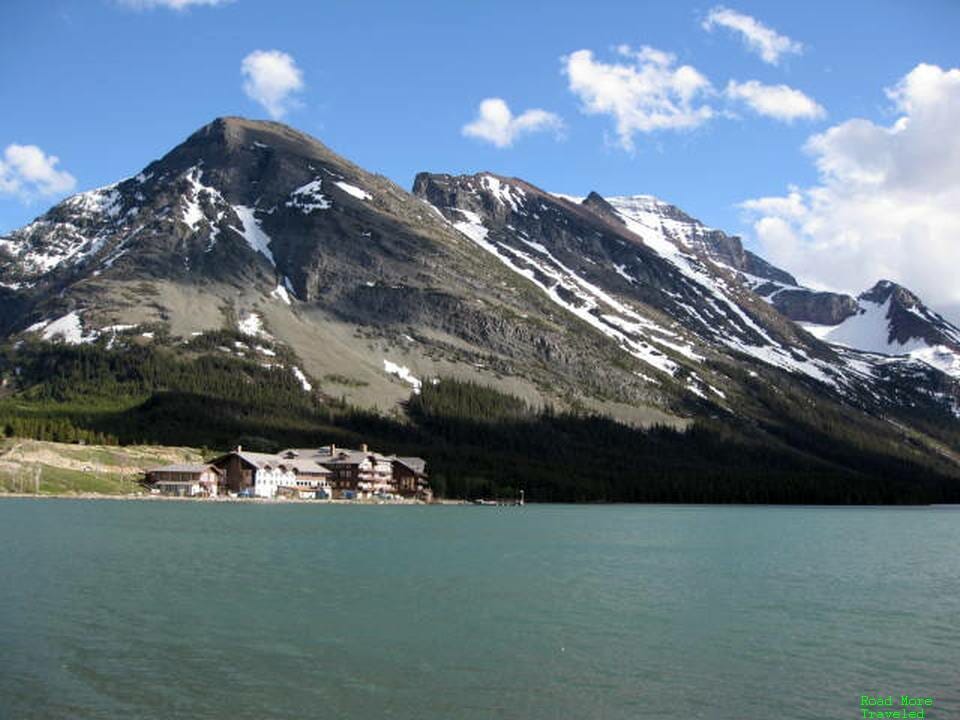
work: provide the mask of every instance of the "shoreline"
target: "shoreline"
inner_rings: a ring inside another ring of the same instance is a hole
[[[440,499],[429,503],[413,500],[332,499],[328,500],[285,498],[182,497],[163,495],[137,494],[116,494],[87,492],[75,493],[39,493],[0,492],[0,501],[8,499],[63,500],[99,500],[167,502],[224,503],[265,505],[302,504],[310,505],[417,506],[473,506],[478,504],[469,500],[449,499]],[[888,504],[780,504],[758,503],[686,503],[678,502],[644,503],[593,502],[581,503],[562,503],[531,503],[541,505],[577,505],[583,507],[637,505],[685,508],[700,507],[763,507],[784,509],[795,508],[838,509],[911,509],[924,508],[960,510],[960,503]],[[490,507],[516,507],[515,505],[505,504],[501,505],[484,505]]]
[[[289,504],[324,505],[383,505],[406,506],[455,505],[469,504],[465,501],[457,500],[439,500],[429,503],[416,500],[377,500],[359,499],[355,500],[335,499],[324,500],[291,498],[244,498],[222,497],[182,497],[166,495],[155,495],[142,493],[118,494],[85,492],[77,493],[30,493],[6,492],[0,494],[0,499],[73,500],[102,500],[168,502],[227,503],[270,505]]]

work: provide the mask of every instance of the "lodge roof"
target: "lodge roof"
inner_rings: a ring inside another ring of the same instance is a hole
[[[149,469],[147,473],[202,473],[211,470],[217,473],[221,472],[217,467],[211,464],[187,463],[182,464],[173,464]]]
[[[265,468],[282,468],[295,471],[299,473],[320,474],[330,474],[328,470],[320,463],[321,456],[303,457],[303,451],[296,457],[287,457],[288,451],[273,454],[243,451],[239,452],[235,451],[226,455],[235,454],[248,464],[258,469]]]
[[[375,453],[352,450],[337,450],[335,455],[326,454],[320,456],[323,463],[327,465],[357,465],[372,457],[376,460],[383,460],[383,457]]]
[[[274,454],[239,450],[232,451],[211,461],[216,463],[234,454],[248,465],[257,469],[280,467],[293,470],[299,473],[326,474],[330,472],[327,468],[333,466],[357,465],[368,459],[372,459],[377,462],[399,462],[417,474],[424,475],[426,462],[422,458],[388,456],[368,450],[333,447],[331,452],[331,445],[318,448],[289,448]]]
[[[418,457],[405,457],[395,456],[393,461],[403,465],[418,475],[425,475],[426,460]]]
[[[324,467],[318,459],[312,458],[306,459],[300,458],[298,459],[280,458],[273,462],[269,463],[271,467],[281,467],[296,471],[298,473],[321,474],[326,475],[332,472]]]

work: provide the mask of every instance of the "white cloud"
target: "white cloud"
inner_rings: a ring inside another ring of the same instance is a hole
[[[781,56],[788,53],[799,54],[803,49],[802,44],[778,33],[750,16],[722,6],[716,6],[709,13],[702,23],[703,29],[709,32],[716,26],[724,27],[740,34],[748,49],[760,55],[764,62],[774,65],[778,64]]]
[[[152,9],[158,7],[163,7],[179,11],[184,10],[191,6],[213,6],[225,4],[232,2],[234,0],[117,0],[123,5],[137,9]]]
[[[293,95],[304,88],[303,75],[292,56],[277,50],[256,50],[247,55],[242,61],[241,70],[244,78],[243,89],[247,96],[261,104],[274,119],[282,118],[290,108],[295,106],[297,102]]]
[[[0,194],[16,195],[24,199],[29,199],[37,195],[46,196],[68,192],[76,186],[76,180],[70,173],[56,168],[59,161],[58,157],[45,154],[38,146],[30,145],[9,144],[5,149],[0,164]]]
[[[616,50],[627,62],[609,64],[597,61],[590,50],[579,50],[564,58],[570,90],[580,98],[583,111],[589,114],[608,114],[614,118],[620,143],[627,150],[633,150],[633,138],[636,133],[695,128],[713,117],[714,111],[710,106],[698,103],[700,98],[713,93],[710,81],[690,65],[675,67],[675,55],[648,47],[635,51],[627,46],[621,46]]]
[[[824,108],[804,93],[786,85],[767,85],[755,80],[739,83],[734,80],[730,80],[725,90],[725,95],[730,99],[742,101],[759,114],[790,123],[797,119],[821,119],[827,114]]]
[[[539,109],[530,109],[515,117],[506,102],[499,98],[487,98],[481,102],[477,118],[462,128],[462,133],[466,136],[477,138],[491,143],[497,147],[502,148],[511,146],[518,137],[524,134],[551,130],[559,134],[563,128],[563,123],[560,117],[552,113]]]
[[[749,200],[741,203],[740,207],[758,215],[798,218],[802,217],[807,211],[803,196],[797,187],[791,185],[788,196],[778,197],[767,197]]]
[[[792,188],[788,196],[753,199],[741,205],[754,218],[754,230],[768,258],[817,285],[859,293],[880,279],[892,279],[916,291],[929,303],[944,309],[954,307],[954,321],[960,320],[960,282],[956,282],[960,259],[960,144],[960,69],[945,70],[933,65],[920,64],[887,93],[900,116],[888,127],[856,117],[811,137],[806,144],[819,172],[819,184],[807,189]]]

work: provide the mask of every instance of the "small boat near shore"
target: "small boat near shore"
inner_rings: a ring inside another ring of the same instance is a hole
[[[505,498],[489,499],[477,499],[473,500],[473,505],[490,506],[524,506],[525,502],[524,495],[524,491],[520,490],[517,498],[503,499]]]

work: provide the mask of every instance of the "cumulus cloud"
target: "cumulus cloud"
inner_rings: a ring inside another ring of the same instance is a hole
[[[9,144],[5,149],[0,164],[0,194],[15,195],[27,200],[37,196],[47,196],[68,192],[76,186],[76,179],[69,173],[56,167],[59,162],[59,157],[45,154],[38,146],[30,145]]]
[[[755,113],[790,123],[797,119],[815,120],[825,117],[826,112],[822,106],[801,91],[782,84],[774,85],[767,85],[755,80],[740,83],[734,80],[730,80],[725,90],[725,94],[729,99],[745,102]]]
[[[887,127],[862,118],[850,119],[810,138],[805,146],[818,168],[819,184],[806,189],[792,188],[786,196],[751,199],[741,205],[754,222],[753,228],[767,256],[815,285],[857,293],[886,277],[917,291],[929,303],[949,312],[953,321],[960,321],[960,284],[956,280],[960,262],[960,144],[960,69],[945,70],[935,65],[920,64],[886,92],[899,116]]]
[[[303,75],[292,56],[277,50],[256,50],[247,55],[242,61],[241,71],[244,78],[243,89],[247,96],[262,105],[275,120],[283,117],[297,102],[295,94],[304,88]]]
[[[747,48],[756,53],[768,64],[777,65],[783,54],[800,54],[804,48],[801,43],[779,33],[750,16],[722,6],[715,6],[702,22],[702,28],[710,33],[717,25],[731,30],[740,35]]]
[[[695,128],[714,116],[714,110],[700,100],[713,92],[711,84],[706,77],[689,64],[677,67],[675,55],[645,46],[636,52],[624,44],[616,50],[624,61],[617,63],[605,63],[596,60],[591,50],[579,50],[564,58],[564,69],[569,81],[569,89],[580,99],[583,112],[590,114],[605,114],[613,117],[621,146],[632,151],[634,134]]]
[[[741,203],[740,207],[759,216],[771,216],[791,218],[799,218],[805,215],[807,211],[802,192],[795,186],[790,186],[788,196],[776,197],[767,197],[748,200]]]
[[[158,7],[162,7],[180,11],[192,6],[213,6],[227,4],[233,0],[117,0],[123,5],[137,9],[152,9]]]
[[[519,136],[536,132],[549,131],[559,134],[564,126],[560,117],[553,113],[540,109],[530,109],[515,117],[507,103],[501,98],[487,98],[481,102],[477,118],[461,128],[463,135],[486,141],[500,148],[510,147]]]

